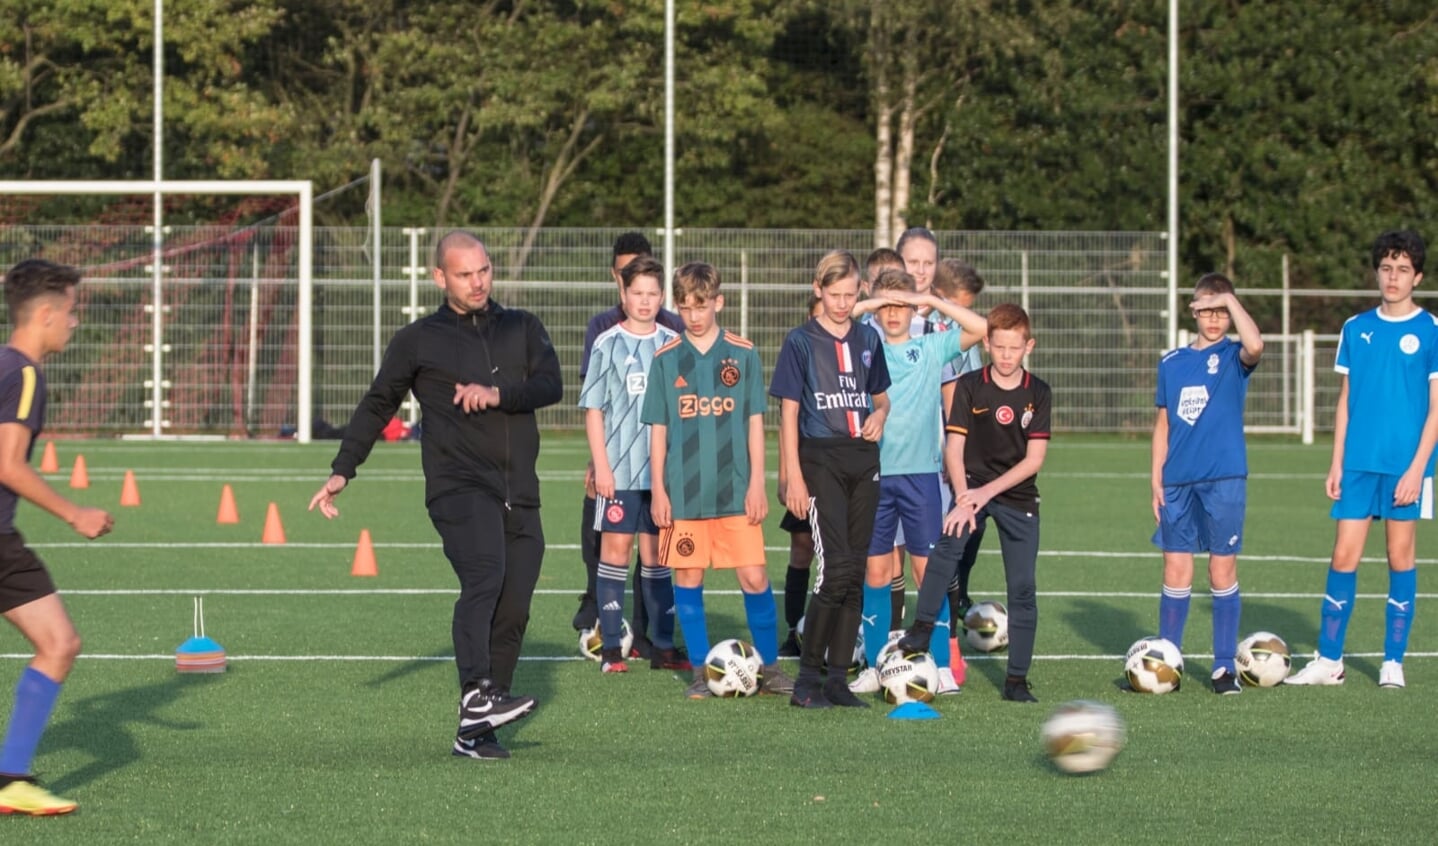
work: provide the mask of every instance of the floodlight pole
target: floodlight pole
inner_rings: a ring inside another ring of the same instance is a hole
[[[664,83],[665,87],[664,126],[664,198],[663,257],[665,269],[665,300],[673,309],[674,237],[674,44],[675,14],[674,0],[665,0]]]
[[[162,434],[165,415],[162,366],[163,360],[163,206],[163,193],[161,189],[163,172],[163,0],[155,0],[153,28],[153,178],[154,182],[152,234],[152,292],[151,315],[152,326],[151,421],[151,434],[156,437]]]
[[[1177,347],[1179,190],[1179,15],[1178,0],[1169,0],[1168,67],[1168,210],[1167,232],[1168,318],[1168,350]]]

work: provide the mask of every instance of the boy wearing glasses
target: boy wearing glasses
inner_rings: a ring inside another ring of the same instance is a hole
[[[1208,552],[1213,621],[1213,655],[1212,688],[1217,695],[1241,693],[1234,663],[1239,627],[1241,604],[1235,561],[1242,545],[1247,471],[1243,412],[1250,376],[1263,353],[1263,340],[1256,324],[1237,299],[1230,279],[1213,272],[1198,279],[1190,307],[1197,324],[1197,338],[1188,346],[1169,351],[1159,361],[1156,394],[1157,413],[1152,440],[1152,508],[1158,526],[1152,541],[1163,551],[1164,571],[1159,610],[1159,634],[1181,648],[1189,608],[1195,553]],[[1227,337],[1230,329],[1237,331],[1238,342]]]

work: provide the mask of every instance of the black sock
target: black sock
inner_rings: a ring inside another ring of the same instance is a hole
[[[809,588],[809,569],[789,566],[786,571],[785,577],[784,596],[785,620],[790,629],[796,628],[800,619],[804,617]]]

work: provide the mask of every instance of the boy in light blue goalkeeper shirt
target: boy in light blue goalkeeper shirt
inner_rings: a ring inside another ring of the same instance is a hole
[[[594,485],[597,494],[594,529],[602,534],[596,582],[596,600],[602,641],[601,668],[604,673],[626,672],[628,668],[621,646],[627,568],[636,535],[639,540],[641,596],[652,631],[634,633],[649,636],[654,644],[650,659],[652,669],[690,669],[687,657],[674,647],[674,597],[671,570],[657,564],[657,529],[651,517],[650,427],[641,421],[640,413],[655,352],[677,336],[674,331],[655,322],[663,299],[663,267],[655,258],[640,255],[620,270],[625,319],[596,337],[578,404],[586,410],[586,430],[594,471]]]
[[[942,459],[942,418],[940,380],[946,364],[984,337],[988,325],[982,316],[935,296],[915,294],[913,277],[905,271],[889,270],[872,282],[874,296],[856,305],[855,312],[873,312],[884,341],[885,360],[890,369],[892,411],[880,444],[880,491],[873,536],[869,548],[863,596],[862,628],[868,667],[850,687],[855,692],[877,692],[880,686],[875,662],[892,624],[890,597],[892,551],[896,532],[901,522],[917,580],[921,581],[929,549],[939,540],[942,524],[940,470]],[[919,305],[939,310],[955,321],[959,331],[942,331],[910,337],[910,320]],[[939,625],[932,638],[931,650],[940,669],[940,692],[958,691],[949,669],[949,630]],[[948,612],[940,612],[946,624]]]
[[[1167,352],[1158,365],[1151,467],[1152,506],[1157,528],[1152,540],[1163,552],[1164,574],[1159,606],[1159,634],[1181,648],[1189,608],[1195,553],[1209,552],[1209,580],[1212,599],[1214,665],[1210,684],[1217,695],[1241,692],[1234,664],[1241,608],[1236,568],[1244,529],[1247,469],[1243,414],[1249,378],[1263,353],[1263,340],[1256,324],[1237,299],[1230,279],[1212,272],[1198,279],[1190,306],[1199,332],[1191,345]],[[1238,333],[1237,343],[1228,337],[1230,327]]]
[[[1321,611],[1317,658],[1284,682],[1293,685],[1336,685],[1344,682],[1343,656],[1346,630],[1356,596],[1356,573],[1372,519],[1385,520],[1389,577],[1384,655],[1377,684],[1385,689],[1405,687],[1403,664],[1416,601],[1416,520],[1433,518],[1434,447],[1438,440],[1438,318],[1414,303],[1413,292],[1422,281],[1426,248],[1416,231],[1396,231],[1380,234],[1370,254],[1382,300],[1378,307],[1349,318],[1342,330],[1334,368],[1342,377],[1335,421],[1334,447],[1326,485],[1337,533]]]

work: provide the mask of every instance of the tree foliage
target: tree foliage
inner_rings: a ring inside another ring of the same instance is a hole
[[[1014,1],[737,0],[721,4],[678,1],[676,40],[676,210],[681,226],[874,228],[881,241],[906,222],[946,229],[1163,229],[1166,225],[1167,12],[1164,0]],[[372,156],[385,162],[386,220],[423,225],[652,226],[663,213],[663,0],[187,0],[170,0],[165,19],[165,173],[170,178],[311,178],[329,188],[363,174]],[[1366,245],[1383,228],[1427,225],[1438,208],[1438,13],[1424,0],[1336,0],[1322,5],[1196,0],[1182,4],[1182,257],[1185,273],[1225,269],[1246,285],[1276,285],[1280,256],[1291,256],[1295,284],[1352,287]],[[147,0],[0,0],[0,175],[10,178],[145,178],[150,177],[152,4]],[[508,260],[524,263],[524,244]]]

